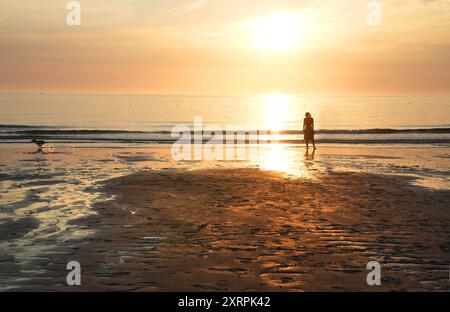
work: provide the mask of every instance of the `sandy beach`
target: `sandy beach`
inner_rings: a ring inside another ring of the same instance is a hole
[[[283,155],[293,154],[292,168],[285,162],[263,156],[261,164],[256,166],[240,162],[209,164],[201,163],[170,163],[168,149],[124,150],[93,149],[77,150],[62,150],[44,155],[33,155],[20,150],[3,151],[4,161],[10,155],[24,155],[21,164],[26,171],[35,170],[35,183],[30,175],[24,179],[1,176],[3,185],[13,187],[15,191],[2,192],[2,251],[0,259],[2,290],[99,291],[425,291],[448,291],[448,265],[450,258],[449,213],[450,193],[449,189],[421,186],[420,178],[403,174],[389,174],[373,173],[373,168],[403,168],[402,163],[419,168],[408,155],[418,154],[416,149],[393,150],[324,147],[313,157],[306,155],[299,159],[304,149],[284,148]],[[67,263],[73,260],[79,261],[82,267],[82,287],[68,287],[65,280]],[[382,265],[382,286],[368,287],[366,281],[368,261],[379,261]],[[364,167],[366,172],[350,167],[353,162]],[[16,199],[10,203],[6,201],[8,193]],[[442,151],[436,148],[432,155],[441,155]],[[344,161],[347,170],[338,170]],[[7,162],[1,167],[7,169],[12,165]],[[26,196],[18,202],[20,191]],[[391,157],[376,156],[390,153]]]
[[[431,192],[407,186],[405,179],[364,174],[348,173],[323,175],[317,182],[285,178],[275,173],[246,169],[209,170],[186,173],[153,173],[139,174],[109,181],[106,191],[120,196],[113,208],[100,205],[96,207],[99,215],[88,222],[102,222],[100,235],[80,253],[81,262],[89,264],[85,271],[95,273],[84,279],[87,289],[111,289],[153,291],[295,291],[371,290],[366,283],[366,264],[373,259],[383,264],[383,285],[377,290],[448,290],[449,228],[448,208],[450,204],[449,191]],[[107,263],[109,267],[101,268],[95,263]]]

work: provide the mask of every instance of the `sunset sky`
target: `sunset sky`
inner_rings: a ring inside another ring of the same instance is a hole
[[[450,93],[450,0],[382,0],[382,18],[380,27],[370,27],[367,22],[369,0],[263,0],[253,1],[229,0],[81,0],[81,25],[70,27],[66,22],[68,0],[1,0],[0,5],[0,91],[90,92],[126,93],[209,94],[249,94],[273,92],[304,94],[374,94],[409,93]]]

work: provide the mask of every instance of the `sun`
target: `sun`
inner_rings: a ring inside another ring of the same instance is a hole
[[[260,50],[269,51],[292,51],[298,49],[303,41],[304,41],[307,28],[305,21],[300,14],[294,13],[287,13],[275,13],[269,16],[255,20],[252,24],[252,31],[255,47]]]

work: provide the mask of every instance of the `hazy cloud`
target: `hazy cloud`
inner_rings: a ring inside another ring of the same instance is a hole
[[[380,27],[368,27],[366,20],[368,0],[146,0],[82,0],[82,26],[77,28],[66,27],[66,1],[44,0],[0,0],[0,89],[63,88],[77,90],[92,88],[96,90],[111,89],[144,90],[150,80],[153,89],[145,91],[159,91],[176,92],[190,88],[197,93],[217,90],[221,92],[256,91],[264,88],[289,86],[288,91],[296,92],[297,88],[315,91],[350,88],[372,91],[450,91],[450,64],[449,57],[450,37],[449,0],[382,0],[383,19]],[[250,37],[245,37],[249,20],[281,11],[302,11],[311,13],[312,23],[305,26],[311,38],[297,51],[284,55],[271,55],[254,49]]]
[[[196,0],[189,2],[180,6],[167,10],[167,13],[171,14],[178,15],[184,14],[189,12],[201,9],[207,5],[208,3],[212,1],[213,0]]]

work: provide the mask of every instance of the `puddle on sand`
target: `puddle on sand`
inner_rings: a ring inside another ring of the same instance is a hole
[[[161,163],[162,157],[153,157],[153,153],[145,153],[148,157],[143,161],[135,161],[143,157],[142,151],[137,152],[135,157],[132,152],[127,150],[129,161],[122,155],[116,151],[105,149],[83,149],[61,148],[54,152],[42,154],[38,153],[30,153],[29,148],[0,149],[0,224],[2,228],[0,243],[0,262],[4,259],[4,263],[0,263],[0,268],[3,273],[5,263],[14,263],[14,266],[19,267],[35,260],[38,255],[44,254],[67,242],[84,238],[94,233],[92,229],[81,227],[72,221],[82,218],[95,213],[92,207],[94,203],[109,201],[113,198],[98,191],[99,183],[112,178],[129,174],[147,168],[153,168],[152,162]],[[0,288],[2,283],[0,275]]]

